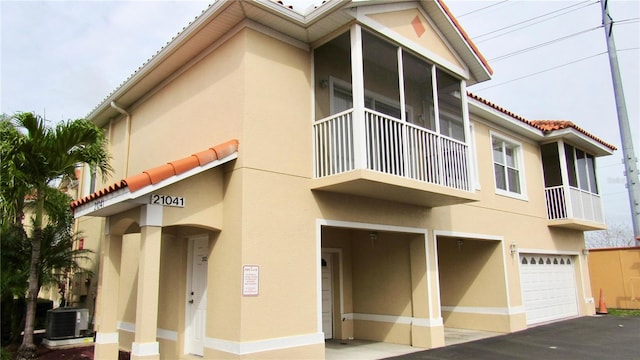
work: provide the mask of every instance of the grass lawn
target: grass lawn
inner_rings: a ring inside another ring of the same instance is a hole
[[[640,317],[640,310],[638,309],[608,309],[608,315],[627,317]]]

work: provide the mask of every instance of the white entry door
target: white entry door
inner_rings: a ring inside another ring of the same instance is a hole
[[[333,292],[332,275],[331,256],[327,253],[322,253],[321,261],[322,305],[322,327],[325,339],[333,339]]]
[[[209,242],[207,236],[189,238],[189,260],[187,276],[187,313],[185,347],[185,352],[191,354],[203,356],[204,350],[204,342],[206,323],[206,318],[207,300],[206,296],[207,288],[207,266],[209,250]]]
[[[574,266],[574,257],[565,255],[527,254],[520,254],[520,260],[521,280],[524,305],[528,324],[533,324],[570,317],[578,315],[577,289]]]

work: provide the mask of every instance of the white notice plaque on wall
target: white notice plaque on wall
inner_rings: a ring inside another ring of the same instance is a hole
[[[258,296],[259,292],[259,267],[256,265],[243,265],[243,296]]]

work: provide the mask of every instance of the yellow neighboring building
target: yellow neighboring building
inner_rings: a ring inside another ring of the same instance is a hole
[[[326,339],[364,339],[430,348],[443,346],[445,327],[514,332],[539,323],[595,313],[582,232],[605,227],[595,173],[595,157],[609,155],[616,149],[568,121],[529,121],[465,90],[470,85],[490,79],[492,70],[441,1],[329,1],[303,14],[272,0],[216,1],[91,112],[89,118],[108,132],[116,182],[95,185],[90,173],[82,177],[79,199],[71,204],[85,237],[85,245],[99,252],[99,278],[88,282],[97,289],[95,359],[116,359],[118,348],[130,350],[133,359],[227,358],[324,358]]]

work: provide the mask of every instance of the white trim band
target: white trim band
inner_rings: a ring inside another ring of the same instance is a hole
[[[475,307],[453,306],[442,306],[440,311],[463,313],[483,314],[494,315],[507,315],[524,314],[525,312],[522,306],[513,307],[509,308],[505,307]]]
[[[98,344],[118,344],[119,340],[119,334],[118,332],[108,333],[101,332],[97,332],[96,334],[96,338],[95,343]]]
[[[157,342],[139,343],[133,342],[132,347],[131,356],[148,356],[159,355],[159,343]]]
[[[135,324],[133,323],[117,321],[117,329],[120,330],[127,332],[134,333],[135,333]]]
[[[165,340],[176,341],[177,341],[178,337],[177,331],[173,331],[159,328],[157,330],[157,338]]]
[[[243,355],[262,352],[289,348],[312,345],[324,344],[324,333],[315,333],[296,336],[284,337],[245,342],[241,342],[205,337],[204,344],[206,348],[214,350],[221,351],[238,355]]]
[[[404,324],[417,326],[424,327],[435,327],[443,325],[443,320],[441,317],[432,319],[428,318],[419,318],[404,316],[385,315],[375,314],[353,313],[346,313],[343,317],[348,320],[354,320],[369,321],[390,323],[397,324]]]
[[[412,324],[412,317],[404,316],[385,315],[373,314],[354,313],[353,317],[355,321],[356,320],[370,321],[391,323],[400,324]]]
[[[580,255],[580,251],[571,251],[557,250],[537,249],[523,248],[519,248],[518,251],[519,254],[530,254],[537,255],[535,254],[542,255],[563,255],[576,256]]]
[[[172,341],[177,341],[178,337],[178,333],[175,331],[159,328],[157,328],[157,332],[156,336],[160,339]],[[136,325],[133,323],[117,321],[117,329],[123,331],[131,333],[135,333]]]

